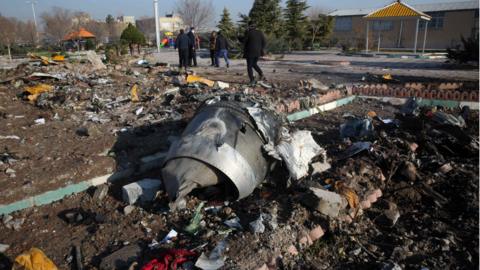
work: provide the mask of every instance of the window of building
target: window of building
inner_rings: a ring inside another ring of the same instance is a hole
[[[431,29],[442,29],[444,24],[444,19],[445,13],[443,12],[434,12],[430,13],[427,14],[432,17],[431,19],[428,23],[428,28]],[[425,26],[426,22],[423,20],[421,20],[419,25],[420,29],[423,29]]]
[[[373,21],[373,30],[376,31],[389,31],[393,29],[393,21],[379,20],[375,21]]]
[[[352,29],[352,17],[339,17],[335,18],[335,25],[334,30],[337,31],[351,31]]]

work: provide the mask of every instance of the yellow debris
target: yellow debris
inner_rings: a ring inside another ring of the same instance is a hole
[[[187,83],[192,83],[197,82],[202,83],[210,87],[213,87],[214,85],[214,81],[206,79],[202,77],[194,75],[189,75],[187,78]]]
[[[32,60],[36,60],[40,59],[39,56],[33,53],[27,53],[27,54]]]
[[[29,101],[34,102],[38,97],[41,93],[48,92],[52,90],[53,90],[54,87],[52,85],[46,84],[37,84],[39,85],[31,86],[27,86],[25,89],[25,91],[29,93],[28,97],[27,97]]]
[[[50,63],[49,58],[45,56],[40,56],[41,61],[43,65],[49,65]]]
[[[131,101],[134,102],[138,102],[139,100],[139,94],[138,85],[136,84],[134,84],[131,89],[130,94],[131,92]]]
[[[58,62],[63,62],[65,61],[65,57],[62,55],[56,55],[52,57],[52,60]]]
[[[385,74],[381,77],[385,80],[392,80],[393,79],[391,74]]]
[[[25,252],[19,255],[15,258],[15,262],[13,266],[12,270],[58,270],[57,266],[39,249],[35,248],[31,248],[28,252]]]
[[[359,204],[359,198],[355,191],[351,188],[345,185],[342,181],[339,181],[335,183],[335,190],[340,194],[344,196],[347,200],[350,207],[350,208],[355,209]]]
[[[53,88],[53,86],[48,84],[37,84],[39,85],[31,86],[27,86],[25,89],[25,91],[31,94],[39,94],[45,92],[51,91]]]
[[[369,111],[367,114],[368,117],[373,118],[377,116],[376,112],[374,111]]]

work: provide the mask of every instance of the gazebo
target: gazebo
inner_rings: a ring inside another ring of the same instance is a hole
[[[95,35],[85,29],[86,28],[81,27],[78,31],[75,31],[71,32],[64,36],[63,41],[66,42],[71,42],[76,45],[80,50],[80,44],[83,40],[84,41],[91,39],[95,39]]]
[[[424,33],[422,53],[424,53],[426,44],[428,23],[431,19],[431,16],[419,11],[408,5],[404,3],[398,0],[386,6],[374,11],[363,17],[363,18],[367,20],[366,27],[366,52],[368,52],[369,46],[369,22],[372,21],[380,21],[380,22],[388,20],[399,20],[400,22],[399,40],[401,40],[403,29],[403,20],[416,20],[416,25],[414,41],[414,45],[413,52],[417,54],[417,45],[419,28],[420,20],[425,21],[425,28]],[[381,31],[379,31],[378,40],[378,46],[377,51],[380,51],[381,35]]]

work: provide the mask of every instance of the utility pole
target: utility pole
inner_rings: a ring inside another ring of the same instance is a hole
[[[35,0],[30,0],[32,1],[27,1],[27,4],[31,4],[32,11],[33,15],[34,24],[35,28],[36,41],[38,41],[39,36],[38,35],[38,29],[36,17],[35,8],[35,4],[39,3]]]
[[[158,8],[158,0],[154,0],[153,2],[154,4],[154,8],[155,22],[156,40],[157,49],[157,53],[160,53],[160,34],[159,25]]]

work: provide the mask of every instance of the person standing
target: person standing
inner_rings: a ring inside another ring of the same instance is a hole
[[[179,59],[179,66],[180,68],[184,67],[186,72],[187,70],[189,58],[189,54],[190,44],[191,46],[190,38],[186,35],[184,30],[182,29],[181,29],[179,34],[176,39],[175,44],[175,49],[178,49]]]
[[[216,52],[216,57],[215,61],[216,63],[216,67],[219,67],[219,57],[223,57],[225,60],[227,68],[229,68],[229,61],[228,56],[229,44],[227,40],[223,35],[221,31],[219,31],[216,40],[216,44],[215,48]]]
[[[190,40],[189,57],[189,64],[191,67],[193,62],[193,66],[197,67],[196,51],[199,47],[199,41],[197,36],[195,33],[195,28],[191,26],[188,36]]]
[[[216,45],[216,32],[214,31],[212,31],[210,37],[209,43],[210,47],[210,54],[211,62],[211,66],[215,66],[217,65],[216,58],[216,53],[215,49]]]
[[[261,31],[256,29],[256,25],[254,23],[250,23],[246,34],[244,40],[244,56],[247,62],[247,70],[251,85],[256,83],[255,78],[253,72],[253,68],[259,75],[259,80],[265,80],[263,72],[257,64],[260,57],[264,55],[265,53],[266,40],[265,36]]]

